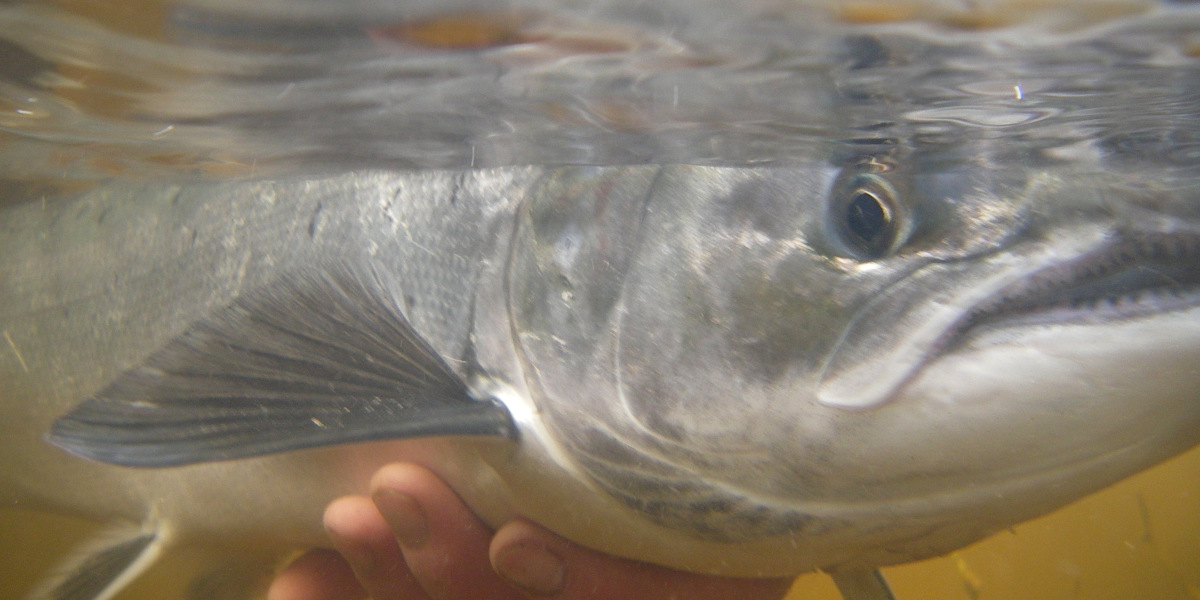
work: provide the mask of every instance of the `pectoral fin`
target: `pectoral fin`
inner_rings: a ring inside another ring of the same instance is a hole
[[[509,411],[497,402],[472,398],[463,382],[410,326],[395,300],[401,296],[398,284],[380,272],[337,265],[290,274],[271,286],[244,295],[228,307],[200,321],[138,367],[125,372],[107,388],[56,421],[48,437],[51,442],[74,453],[97,460],[128,466],[156,467],[230,459],[343,443],[437,435],[515,436]]]
[[[104,600],[113,596],[154,562],[161,552],[160,536],[155,532],[132,526],[126,526],[106,530],[86,542],[74,551],[39,588],[35,589],[28,600]]]

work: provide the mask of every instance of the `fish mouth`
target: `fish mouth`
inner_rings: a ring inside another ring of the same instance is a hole
[[[961,345],[977,333],[1025,325],[1056,324],[1089,324],[1137,319],[1200,306],[1200,235],[1188,233],[1139,234],[1120,237],[1103,247],[1071,260],[1041,269],[999,290],[989,298],[976,305],[948,335],[946,347]]]
[[[972,264],[940,264],[916,272],[883,294],[851,324],[826,363],[819,380],[817,398],[822,405],[845,409],[870,409],[896,398],[904,387],[934,360],[969,346],[1011,343],[1010,332],[1053,326],[1101,326],[1150,318],[1200,307],[1200,232],[1144,233],[1113,234],[1089,250],[1062,260],[1052,256],[1037,269],[1014,274],[1002,260],[993,264],[995,272],[1011,271],[992,289],[988,281],[944,277],[947,272],[967,273]]]

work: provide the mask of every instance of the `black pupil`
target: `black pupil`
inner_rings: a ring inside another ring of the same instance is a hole
[[[854,196],[848,207],[847,223],[849,232],[864,242],[872,244],[887,226],[888,217],[883,206],[876,196],[867,192],[860,192]]]

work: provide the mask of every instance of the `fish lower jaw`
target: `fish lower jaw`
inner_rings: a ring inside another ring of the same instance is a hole
[[[1093,324],[1145,318],[1200,307],[1200,236],[1192,234],[1140,234],[1118,240],[1094,252],[1038,271],[1003,289],[973,309],[960,324],[953,336],[958,342],[977,329],[991,330],[1017,326],[1047,324]]]

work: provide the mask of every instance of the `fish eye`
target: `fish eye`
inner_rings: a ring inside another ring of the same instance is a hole
[[[891,222],[891,215],[889,209],[875,193],[869,190],[861,190],[854,195],[847,208],[846,223],[848,231],[855,239],[857,243],[866,247],[874,246],[879,238],[886,234],[886,230]]]
[[[895,189],[880,175],[865,173],[852,176],[834,186],[828,218],[840,244],[856,258],[872,260],[886,256],[899,246],[903,229]]]

